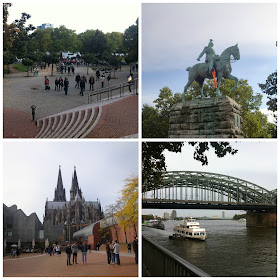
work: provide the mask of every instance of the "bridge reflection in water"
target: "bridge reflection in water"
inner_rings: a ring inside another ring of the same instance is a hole
[[[217,209],[238,210],[251,210],[276,212],[277,204],[277,194],[276,190],[270,191],[253,183],[237,178],[225,175],[207,172],[185,171],[176,171],[163,173],[161,182],[157,185],[150,185],[149,182],[144,182],[142,190],[142,209]]]

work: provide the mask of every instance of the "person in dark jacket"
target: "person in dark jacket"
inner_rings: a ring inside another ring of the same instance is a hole
[[[70,261],[72,252],[72,251],[70,243],[69,242],[66,248],[67,260],[67,266],[72,264],[71,263]]]
[[[82,257],[82,263],[85,264],[86,264],[87,260],[87,245],[85,241],[84,242],[82,246],[81,245]]]
[[[80,95],[83,96],[84,94],[85,86],[85,82],[84,78],[81,78],[80,83],[80,90],[81,88]]]
[[[65,77],[64,84],[65,95],[67,95],[69,86],[69,82],[67,77]]]
[[[75,89],[77,86],[79,90],[80,85],[80,82],[81,78],[79,74],[79,72],[76,76],[75,80],[76,82]]]
[[[127,248],[128,249],[128,253],[131,253],[131,245],[132,244],[128,243]]]
[[[133,250],[135,254],[135,263],[138,264],[138,241],[137,237],[135,237],[133,243]]]
[[[91,75],[90,79],[89,77],[90,90],[93,91],[94,89],[94,83],[95,83],[93,75]]]
[[[109,266],[111,262],[111,254],[110,243],[111,242],[107,241],[106,246],[107,260]]]

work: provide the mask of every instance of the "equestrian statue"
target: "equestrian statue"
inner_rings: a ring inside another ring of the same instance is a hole
[[[192,67],[189,67],[185,70],[189,71],[188,83],[186,85],[182,97],[182,101],[185,102],[185,94],[186,90],[190,87],[193,81],[197,81],[199,85],[199,92],[202,98],[205,98],[203,91],[203,83],[206,78],[210,79],[214,79],[214,83],[216,90],[216,96],[221,96],[219,88],[223,78],[232,80],[236,81],[235,86],[230,90],[232,91],[236,90],[238,83],[238,78],[230,74],[232,70],[231,63],[230,63],[232,55],[235,60],[239,60],[240,56],[239,49],[237,44],[224,50],[220,56],[216,55],[213,48],[214,44],[212,39],[210,39],[209,45],[205,47],[197,59],[199,61],[202,56],[206,53],[205,63],[200,63],[196,64]]]

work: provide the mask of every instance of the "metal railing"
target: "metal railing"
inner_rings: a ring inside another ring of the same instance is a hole
[[[118,93],[114,95],[119,95],[119,97],[120,97],[124,96],[125,88],[128,88],[131,92],[135,92],[136,96],[138,93],[138,77],[131,82],[126,82],[118,84],[109,87],[98,89],[100,90],[96,90],[88,94],[88,104],[93,102],[92,98],[96,97],[96,101],[94,102],[97,102],[105,99],[106,100],[112,99],[113,95],[113,91],[114,92],[118,91]]]
[[[158,276],[166,277],[184,277],[182,276],[189,277],[211,277],[201,270],[178,256],[166,249],[161,246],[156,244],[148,238],[142,235],[142,256],[143,268],[149,277],[160,277]]]

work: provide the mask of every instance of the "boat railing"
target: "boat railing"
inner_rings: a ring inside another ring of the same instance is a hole
[[[146,237],[142,235],[142,259],[144,272],[150,277],[161,277],[159,276],[168,277],[177,277],[181,276],[190,277],[211,277],[201,270],[185,260],[166,249],[159,245],[154,243],[153,241]]]

